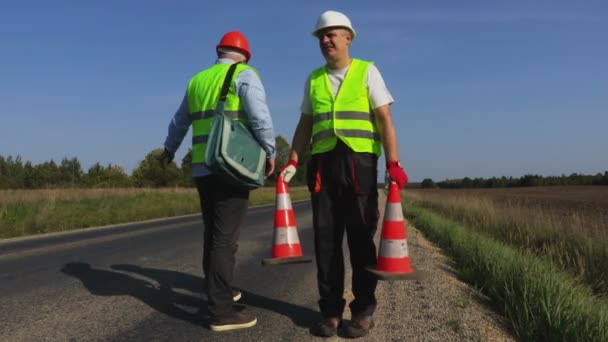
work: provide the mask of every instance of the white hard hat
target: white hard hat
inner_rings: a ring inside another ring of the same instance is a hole
[[[350,38],[354,39],[356,34],[351,22],[347,16],[342,13],[335,11],[330,10],[323,12],[317,21],[315,29],[312,34],[316,37],[319,31],[326,28],[331,27],[341,27],[347,29],[351,32],[352,37]]]

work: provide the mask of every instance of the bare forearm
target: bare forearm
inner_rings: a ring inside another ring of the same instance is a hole
[[[400,159],[398,150],[398,146],[395,128],[392,119],[390,111],[390,107],[387,105],[378,108],[374,110],[376,118],[376,123],[379,130],[385,153],[386,161],[397,161]]]
[[[400,159],[399,157],[397,140],[395,131],[394,126],[385,125],[381,130],[382,134],[382,140],[387,162],[390,161],[397,161]]]
[[[290,154],[290,160],[299,161],[299,156],[309,144],[311,138],[312,130],[312,115],[308,115],[302,114],[299,121],[296,129],[294,135],[292,143],[292,148]]]

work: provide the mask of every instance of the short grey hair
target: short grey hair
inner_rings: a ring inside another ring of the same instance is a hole
[[[236,49],[229,48],[223,47],[217,48],[218,56],[229,55],[235,55],[241,57],[245,60],[248,58],[242,52]]]

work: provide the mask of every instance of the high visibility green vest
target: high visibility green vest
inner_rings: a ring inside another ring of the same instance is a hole
[[[197,74],[190,80],[187,91],[188,107],[189,113],[192,117],[192,125],[193,129],[192,140],[192,164],[201,164],[205,162],[205,153],[207,142],[211,129],[216,106],[219,101],[220,92],[226,75],[231,64],[219,63]],[[249,66],[240,63],[236,68],[227,96],[225,104],[225,110],[224,114],[235,120],[247,122],[246,114],[235,88],[234,80],[240,72],[246,69],[254,69]]]
[[[313,113],[312,142],[312,155],[331,151],[336,145],[338,138],[355,152],[381,154],[381,143],[368,97],[368,90],[366,84],[367,70],[371,62],[353,59],[336,96],[334,97],[327,72],[326,67],[322,67],[313,71],[310,78],[310,97]]]

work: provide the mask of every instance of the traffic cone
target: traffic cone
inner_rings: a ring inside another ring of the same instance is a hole
[[[422,273],[411,267],[407,244],[406,225],[403,216],[400,194],[400,189],[396,183],[392,182],[389,187],[383,222],[379,252],[376,269],[368,268],[368,270],[377,276],[381,280],[394,280],[421,279]]]
[[[272,253],[272,257],[261,260],[263,265],[269,265],[289,263],[301,263],[312,262],[311,258],[303,256],[302,250],[298,236],[296,223],[287,184],[283,180],[280,176],[277,179],[276,192],[276,205],[274,221],[274,227]]]

